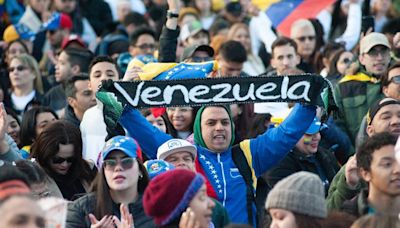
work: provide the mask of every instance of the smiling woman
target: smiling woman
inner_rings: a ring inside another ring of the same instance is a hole
[[[54,179],[62,194],[65,199],[72,200],[78,196],[86,193],[87,192],[96,172],[95,168],[91,168],[89,163],[82,159],[82,142],[79,129],[70,123],[63,121],[55,121],[47,126],[36,139],[32,146],[31,157],[35,158],[36,160],[49,176]]]

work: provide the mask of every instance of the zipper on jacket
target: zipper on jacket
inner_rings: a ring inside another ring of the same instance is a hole
[[[223,183],[224,189],[223,195],[224,195],[222,203],[225,208],[226,204],[226,181],[225,176],[223,163],[220,160],[220,155],[218,152],[217,158],[221,168],[222,174]]]

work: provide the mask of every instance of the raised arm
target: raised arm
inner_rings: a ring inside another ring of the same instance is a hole
[[[157,150],[159,146],[173,137],[161,131],[157,128],[153,126],[143,117],[139,111],[130,106],[127,106],[122,113],[119,121],[123,127],[127,130],[128,134],[135,139],[139,143],[141,147],[151,159],[156,159],[157,155]]]
[[[167,16],[167,20],[165,25],[163,26],[159,41],[159,56],[158,58],[159,62],[176,62],[176,56],[177,42],[180,31],[178,25],[178,17],[173,17]],[[172,15],[179,15],[179,0],[168,0],[168,4],[169,8],[168,12]]]
[[[0,158],[1,160],[5,160],[10,162],[21,159],[21,157],[18,151],[18,148],[12,138],[6,133],[8,125],[7,116],[3,103],[0,103]]]
[[[316,114],[316,107],[307,105],[296,104],[290,114],[279,127],[267,130],[264,134],[250,140],[249,144],[252,157],[252,164],[257,177],[261,175],[266,171],[283,159],[286,154],[293,148],[311,124]]]

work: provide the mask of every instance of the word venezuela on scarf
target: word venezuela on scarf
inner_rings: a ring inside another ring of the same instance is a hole
[[[308,74],[299,75],[268,77],[244,77],[222,78],[191,79],[169,80],[135,81],[131,82],[115,81],[108,81],[103,83],[100,92],[109,92],[114,94],[121,103],[130,105],[137,108],[161,107],[180,106],[193,106],[212,105],[236,103],[277,102],[298,102],[321,106],[325,106],[324,91],[331,90],[330,83],[318,75]]]

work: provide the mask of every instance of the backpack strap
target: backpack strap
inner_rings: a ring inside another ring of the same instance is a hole
[[[248,222],[251,225],[255,225],[257,224],[253,224],[253,204],[255,205],[254,185],[252,175],[254,172],[250,167],[246,158],[246,157],[239,144],[238,144],[232,147],[232,158],[239,171],[243,178],[246,184],[246,193],[247,203],[246,201],[247,206]]]

